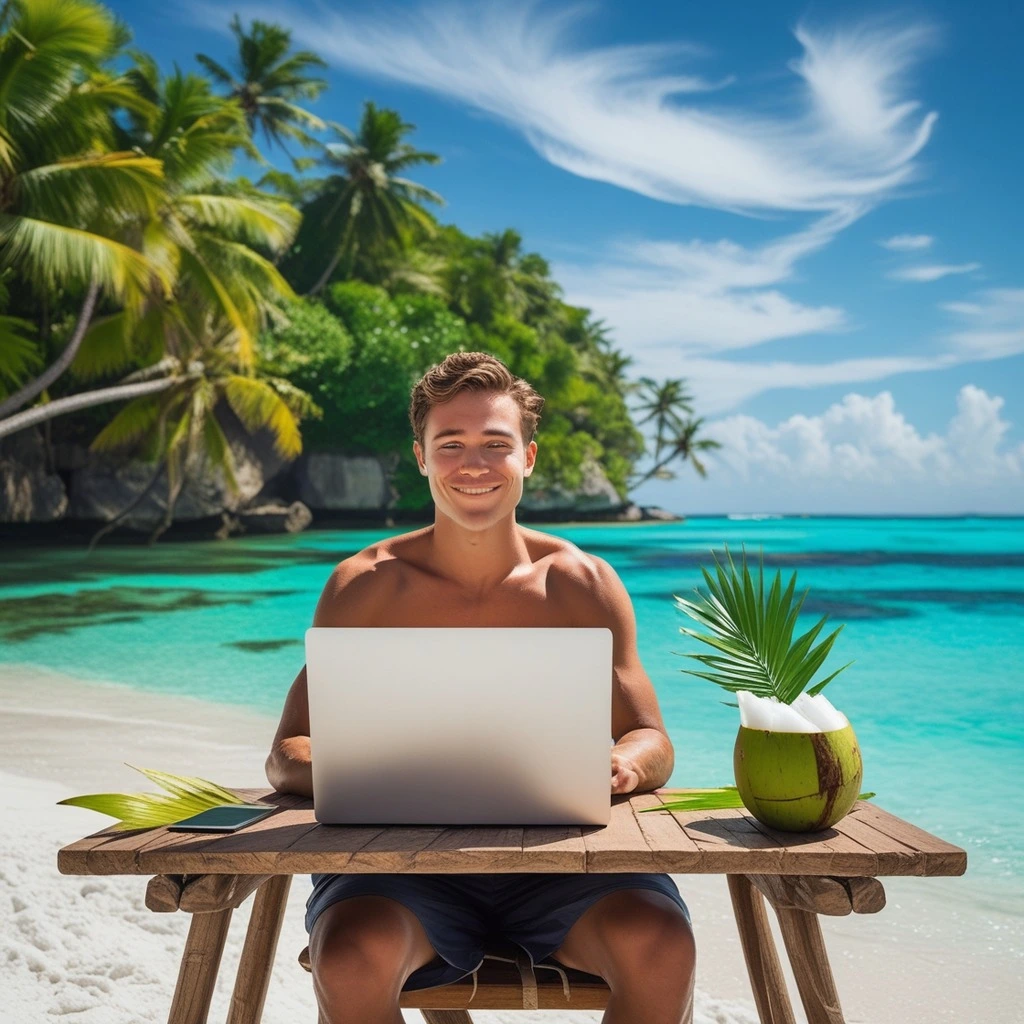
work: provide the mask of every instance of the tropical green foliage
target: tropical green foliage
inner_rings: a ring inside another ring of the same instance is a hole
[[[172,824],[214,807],[244,803],[237,794],[204,779],[175,775],[150,769],[136,768],[151,781],[161,787],[166,793],[91,794],[58,801],[59,805],[83,807],[119,819],[113,828],[118,831],[161,827]]]
[[[852,662],[811,686],[812,679],[821,668],[843,626],[817,642],[828,617],[824,617],[794,641],[793,632],[808,591],[794,600],[797,573],[793,573],[785,588],[778,570],[766,594],[762,552],[756,580],[752,577],[744,550],[739,568],[726,547],[724,566],[714,554],[715,573],[701,567],[708,593],[693,601],[675,595],[676,608],[709,630],[703,633],[683,626],[679,631],[713,648],[717,653],[687,655],[701,663],[707,671],[687,670],[683,672],[711,681],[731,692],[746,690],[759,697],[774,697],[788,705],[805,690],[813,697]]]

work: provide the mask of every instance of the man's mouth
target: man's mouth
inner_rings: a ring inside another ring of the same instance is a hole
[[[497,490],[499,485],[493,485],[495,486],[480,488],[468,488],[453,486],[453,489],[461,493],[469,495],[479,495],[489,493],[495,490]]]

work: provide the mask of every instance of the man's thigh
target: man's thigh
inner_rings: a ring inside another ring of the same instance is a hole
[[[660,926],[668,933],[681,922],[689,928],[689,911],[670,875],[654,873],[602,873],[496,875],[495,908],[499,930],[507,937],[527,950],[535,963],[540,963],[564,947],[573,928],[575,937],[584,936],[582,942],[573,941],[568,950],[594,944],[587,936],[600,933],[596,923],[606,920],[616,936],[632,921],[632,931],[642,936],[650,936],[652,928]],[[612,894],[634,894],[616,902],[605,902]],[[653,904],[643,900],[644,895],[662,897]],[[608,912],[621,904],[622,908],[615,915]],[[636,908],[628,918],[625,912],[630,907]],[[580,923],[589,916],[589,923]]]

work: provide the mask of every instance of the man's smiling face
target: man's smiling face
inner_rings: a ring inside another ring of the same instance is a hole
[[[414,442],[414,451],[422,471],[428,476],[432,497],[438,510],[468,529],[482,531],[513,512],[522,495],[524,478],[531,475],[538,447],[532,440],[528,445],[523,441],[519,406],[510,395],[485,391],[463,391],[448,402],[433,406],[427,416],[424,429],[424,445]]]

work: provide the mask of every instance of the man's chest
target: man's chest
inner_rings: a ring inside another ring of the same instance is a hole
[[[567,627],[585,625],[574,602],[565,599],[550,586],[545,574],[537,573],[529,576],[504,583],[483,597],[474,597],[447,583],[413,577],[392,591],[387,601],[379,604],[375,610],[374,622],[364,624],[382,627]]]

